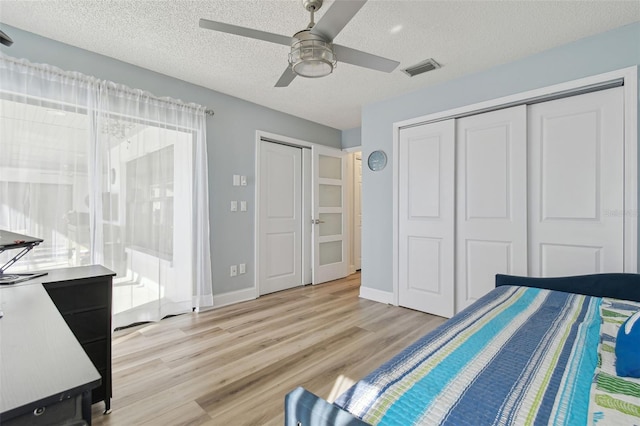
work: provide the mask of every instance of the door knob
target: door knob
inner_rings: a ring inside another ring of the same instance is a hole
[[[317,219],[312,219],[312,224],[316,224],[316,225],[321,223],[325,223],[324,221]]]

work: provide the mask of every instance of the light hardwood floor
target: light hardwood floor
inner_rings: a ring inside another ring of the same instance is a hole
[[[300,385],[331,402],[354,381],[361,378],[424,334],[444,322],[443,318],[403,308],[386,305],[359,298],[360,273],[343,279],[315,286],[307,286],[268,295],[253,301],[245,302],[197,314],[187,314],[115,332],[113,338],[113,387],[112,414],[102,416],[103,403],[93,405],[93,425],[283,425],[284,394]]]

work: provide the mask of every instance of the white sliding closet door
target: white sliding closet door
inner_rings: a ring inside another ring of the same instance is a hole
[[[623,88],[616,88],[533,105],[530,106],[528,119],[530,152],[530,226],[530,275],[535,276],[554,276],[623,271],[624,179]]]
[[[527,107],[523,105],[515,107],[468,117],[456,120],[456,167],[457,171],[456,196],[456,311],[460,311],[495,287],[495,273],[527,275]]]
[[[450,318],[454,313],[454,198],[455,124],[454,119],[400,130],[399,146],[399,305]]]
[[[400,128],[398,142],[398,297],[399,305],[447,317],[461,310],[494,288],[496,273],[548,277],[624,271],[624,215],[636,213],[625,209],[624,89],[620,87],[529,105],[523,105],[461,118]]]

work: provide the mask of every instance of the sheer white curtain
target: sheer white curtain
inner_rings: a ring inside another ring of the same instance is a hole
[[[47,67],[35,67],[23,61],[0,57],[0,228],[43,238],[45,241],[26,257],[11,267],[10,271],[33,270],[81,264],[85,252],[75,247],[82,247],[89,240],[88,223],[88,179],[87,150],[89,139],[89,125],[87,105],[91,103],[91,89],[95,82],[91,79]],[[0,260],[1,264],[16,253],[5,252]]]
[[[170,99],[158,99],[143,91],[46,66],[2,56],[0,61],[0,227],[46,239],[38,251],[22,259],[12,270],[102,263],[117,273],[114,283],[114,327],[138,322],[158,320],[166,316],[212,305],[208,202],[205,111],[203,107]]]

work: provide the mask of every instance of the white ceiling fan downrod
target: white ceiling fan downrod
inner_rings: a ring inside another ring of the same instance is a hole
[[[310,30],[315,25],[314,16],[315,12],[319,10],[322,6],[323,2],[323,0],[302,0],[303,6],[306,10],[310,12],[311,16],[310,18],[310,22],[307,28],[308,29]]]

